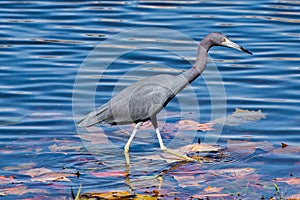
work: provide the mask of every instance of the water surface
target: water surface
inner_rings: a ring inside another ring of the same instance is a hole
[[[241,45],[253,52],[253,57],[231,49],[216,47],[210,51],[211,67],[216,66],[222,79],[212,83],[214,88],[224,87],[225,97],[217,94],[216,99],[212,99],[207,83],[207,78],[214,68],[210,68],[188,88],[169,104],[160,116],[161,121],[173,124],[182,119],[191,119],[204,123],[212,120],[213,100],[222,115],[224,109],[229,116],[237,108],[262,111],[267,117],[258,121],[237,126],[224,126],[218,139],[218,144],[226,148],[228,140],[239,140],[272,144],[274,149],[281,149],[281,142],[298,148],[300,144],[299,129],[299,86],[300,82],[299,47],[300,26],[299,1],[279,1],[275,0],[257,1],[232,1],[228,3],[217,0],[213,1],[90,1],[78,2],[56,1],[0,1],[0,57],[1,119],[0,145],[1,153],[0,176],[14,176],[13,184],[0,181],[5,199],[21,199],[26,198],[59,199],[71,197],[71,187],[77,188],[83,183],[82,192],[97,191],[130,191],[122,176],[93,176],[90,172],[117,171],[124,171],[125,159],[122,153],[122,149],[129,135],[115,133],[120,127],[104,127],[109,139],[116,146],[106,146],[99,144],[89,146],[87,141],[76,137],[82,133],[76,127],[73,115],[78,118],[88,111],[83,109],[93,106],[87,103],[93,102],[97,106],[106,102],[114,94],[131,83],[145,77],[162,73],[176,74],[189,68],[195,57],[197,43],[190,41],[177,40],[173,35],[163,35],[167,40],[161,40],[153,33],[154,42],[140,37],[130,38],[142,44],[157,44],[157,48],[153,47],[133,50],[128,47],[124,47],[125,42],[116,37],[108,48],[116,48],[100,54],[108,56],[98,60],[99,70],[87,71],[84,79],[87,88],[96,82],[97,92],[92,94],[87,90],[75,91],[94,98],[87,102],[83,101],[80,112],[74,111],[72,104],[74,100],[74,85],[79,69],[95,47],[119,34],[139,28],[162,28],[172,30],[198,41],[210,32],[222,32]],[[233,154],[234,159],[229,162],[214,163],[214,169],[243,168],[253,168],[257,177],[253,183],[264,185],[255,191],[245,189],[248,183],[238,182],[240,187],[229,184],[234,181],[227,179],[229,186],[221,193],[241,194],[246,198],[271,197],[274,193],[273,183],[275,178],[299,177],[299,151],[280,153],[274,153],[258,148],[250,160],[239,153]],[[154,175],[170,166],[164,162],[143,162],[142,157],[160,153],[154,131],[143,131],[147,133],[138,136],[131,148],[131,178]],[[166,193],[177,192],[177,197],[186,198],[200,194],[207,186],[223,187],[218,180],[207,180],[201,185],[182,187],[171,172],[165,174],[161,192]],[[36,168],[48,168],[54,172],[69,173],[81,172],[81,177],[70,176],[68,181],[32,181],[30,175],[25,175],[24,171]],[[112,55],[109,54],[123,48],[131,49],[125,54],[120,56],[104,70],[101,64]],[[299,184],[291,185],[281,182],[276,182],[281,189],[287,188],[287,196],[299,193]],[[201,168],[197,165],[185,166],[196,175],[212,166],[204,164]],[[191,137],[195,142],[200,137],[203,141],[210,132],[191,132]],[[154,190],[142,184],[136,186],[136,191],[140,193]],[[160,47],[169,45],[174,50],[181,48],[182,56]],[[13,194],[8,188],[16,187],[25,190],[24,194]],[[172,133],[169,137],[163,136],[166,144],[172,145]],[[180,145],[191,142],[187,140]]]

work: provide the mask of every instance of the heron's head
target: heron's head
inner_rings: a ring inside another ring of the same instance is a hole
[[[250,51],[235,43],[228,39],[224,34],[218,32],[214,32],[209,34],[204,38],[208,38],[206,39],[209,40],[210,44],[210,46],[222,46],[232,48],[239,50],[248,54],[253,54]]]

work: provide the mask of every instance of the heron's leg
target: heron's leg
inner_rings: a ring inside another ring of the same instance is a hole
[[[151,118],[151,122],[153,125],[155,129],[157,136],[160,146],[161,149],[165,152],[171,154],[180,158],[184,160],[190,161],[194,161],[195,160],[187,156],[181,154],[175,151],[168,149],[164,144],[162,140],[161,136],[157,123],[157,118],[156,116],[152,116]]]
[[[144,123],[142,122],[138,122],[135,126],[133,130],[129,139],[124,148],[124,152],[126,160],[127,165],[130,165],[130,162],[128,153],[130,145],[137,132],[138,128]]]
[[[138,128],[144,123],[142,122],[138,122],[135,126],[133,130],[129,139],[124,148],[124,151],[128,152],[129,150],[130,145],[137,132]]]

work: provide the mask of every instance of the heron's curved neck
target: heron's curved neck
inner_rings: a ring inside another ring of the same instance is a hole
[[[209,50],[205,45],[201,45],[201,42],[198,46],[197,53],[196,63],[188,70],[183,73],[184,77],[185,76],[189,83],[190,83],[193,81],[202,73],[206,66],[207,61],[207,57],[208,51]]]

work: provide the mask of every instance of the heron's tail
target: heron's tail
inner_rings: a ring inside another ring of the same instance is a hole
[[[108,109],[106,108],[101,108],[101,107],[91,112],[84,117],[78,122],[78,126],[81,127],[87,127],[92,126],[98,123],[100,123],[104,120],[100,118],[102,118],[102,114]]]

